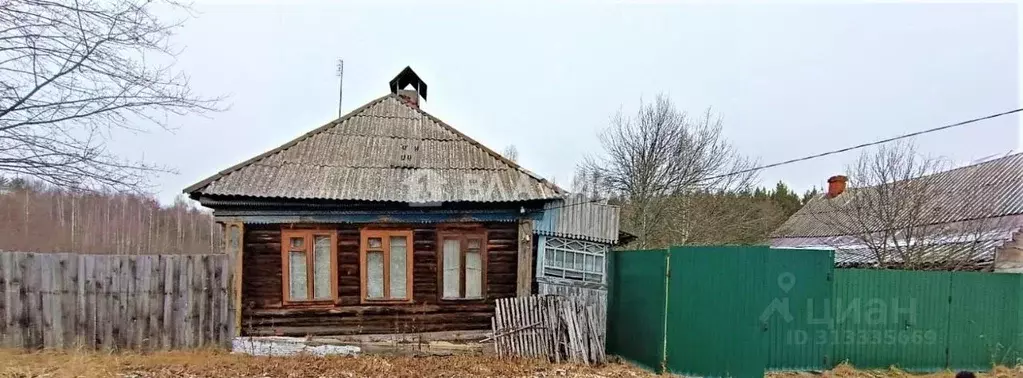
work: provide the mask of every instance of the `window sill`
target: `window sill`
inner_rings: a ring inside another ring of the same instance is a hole
[[[409,304],[413,303],[413,299],[375,299],[363,298],[361,301],[362,304]]]
[[[331,308],[337,306],[337,300],[333,299],[327,300],[305,301],[286,301],[282,302],[282,307],[286,307],[316,308]]]
[[[445,298],[440,298],[441,301],[462,302],[483,301],[487,299],[484,297],[462,298],[443,297]]]

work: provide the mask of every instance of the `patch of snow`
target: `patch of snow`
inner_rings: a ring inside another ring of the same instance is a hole
[[[349,345],[338,345],[322,344],[310,345],[305,338],[293,337],[237,337],[232,340],[232,353],[259,356],[290,356],[303,354],[320,356],[337,355],[358,355],[361,351],[361,347]]]

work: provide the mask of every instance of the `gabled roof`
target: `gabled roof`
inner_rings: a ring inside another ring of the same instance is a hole
[[[932,197],[928,207],[935,212],[935,216],[925,218],[932,224],[952,223],[980,219],[991,219],[1023,214],[1023,154],[1016,154],[918,178],[930,180],[927,184]],[[813,238],[849,235],[849,228],[840,226],[854,223],[841,221],[827,222],[821,220],[849,216],[857,202],[857,195],[868,195],[869,191],[853,188],[832,199],[825,198],[823,194],[813,199],[772,233],[772,238]],[[874,228],[863,232],[879,231]]]
[[[389,94],[372,101],[344,116],[283,145],[230,168],[188,187],[183,191],[194,198],[201,196],[230,196],[272,198],[403,202],[414,203],[437,202],[504,202],[558,198],[564,193],[560,188],[528,171],[427,113],[395,94]]]

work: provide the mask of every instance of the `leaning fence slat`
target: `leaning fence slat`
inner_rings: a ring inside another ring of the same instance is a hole
[[[540,335],[543,329],[537,328],[533,328],[530,332],[532,348],[531,352],[534,357],[539,357],[544,355],[542,352],[542,345]],[[538,297],[529,297],[528,314],[529,312],[528,321],[531,323],[535,323],[539,324],[538,307]]]
[[[492,342],[494,346],[494,353],[498,358],[502,357],[501,351],[499,347],[499,341],[497,337],[496,317],[491,317],[491,328],[493,341]]]

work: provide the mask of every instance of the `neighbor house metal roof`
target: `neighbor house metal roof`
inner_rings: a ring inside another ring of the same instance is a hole
[[[408,102],[394,93],[374,100],[342,117],[281,146],[221,172],[184,190],[191,195],[234,196],[272,198],[375,201],[390,201],[414,203],[467,201],[472,202],[503,202],[559,198],[563,192],[560,188],[526,170]]]
[[[1023,154],[1016,154],[919,178],[930,180],[927,185],[930,201],[926,206],[934,215],[926,217],[928,224],[944,224],[975,219],[996,218],[1023,213]],[[810,201],[772,233],[772,238],[822,237],[846,235],[877,231],[884,225],[863,225],[861,229],[851,229],[848,225],[857,223],[844,221],[840,217],[852,217],[859,196],[870,195],[871,191],[853,188],[834,198],[829,199],[822,194]]]

